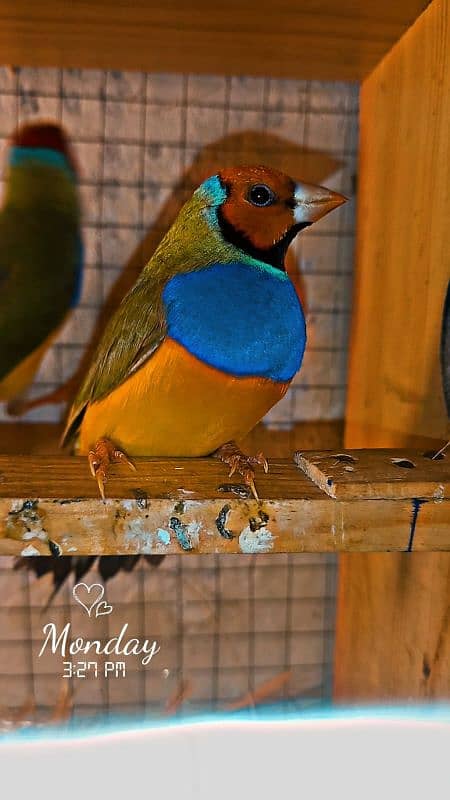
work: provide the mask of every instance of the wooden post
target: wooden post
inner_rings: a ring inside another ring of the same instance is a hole
[[[425,437],[445,437],[447,422],[440,379],[439,340],[444,299],[450,272],[450,10],[448,0],[435,0],[363,83],[361,98],[361,138],[356,291],[352,337],[345,445],[349,447],[397,447],[421,443]],[[335,699],[349,701],[450,696],[450,560],[448,554],[417,554],[357,555],[341,556],[337,626]]]

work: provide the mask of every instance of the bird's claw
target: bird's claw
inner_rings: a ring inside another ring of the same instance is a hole
[[[102,500],[105,500],[105,491],[104,486],[108,478],[108,470],[111,464],[118,463],[125,463],[132,471],[136,471],[136,467],[126,454],[115,446],[110,440],[104,438],[97,441],[93,449],[88,452],[88,461],[90,470],[92,477],[96,480]]]
[[[232,477],[236,472],[241,475],[245,483],[250,489],[255,499],[260,500],[255,485],[255,466],[262,466],[266,474],[269,470],[269,466],[267,460],[261,451],[255,456],[247,456],[239,450],[239,449],[234,443],[230,442],[219,449],[216,454],[222,461],[230,466],[229,477]]]

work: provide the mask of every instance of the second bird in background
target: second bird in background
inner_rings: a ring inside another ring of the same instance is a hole
[[[0,219],[0,400],[8,403],[9,413],[22,413],[27,407],[26,394],[44,356],[79,298],[82,278],[83,252],[76,169],[68,140],[62,128],[55,123],[37,122],[24,125],[13,134],[8,155],[5,196]]]

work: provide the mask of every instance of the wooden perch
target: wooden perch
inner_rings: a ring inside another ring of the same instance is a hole
[[[257,473],[260,502],[249,497],[245,487],[227,477],[226,468],[215,459],[136,459],[137,474],[117,466],[107,485],[107,502],[101,502],[84,458],[57,456],[0,456],[0,555],[65,555],[205,553],[237,553],[450,550],[450,468],[447,458],[435,462],[418,451],[359,451],[302,453],[295,456],[298,467],[291,460],[272,460],[269,474]]]

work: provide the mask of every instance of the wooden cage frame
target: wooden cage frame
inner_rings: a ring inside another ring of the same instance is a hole
[[[359,166],[357,264],[344,450],[315,451],[274,463],[272,475],[260,480],[261,503],[222,487],[228,483],[223,467],[213,462],[141,462],[136,478],[117,473],[108,485],[109,499],[105,506],[95,495],[84,461],[53,457],[5,455],[0,460],[0,553],[19,554],[27,547],[39,553],[61,552],[139,552],[145,540],[126,536],[132,522],[153,514],[154,529],[164,532],[147,540],[147,547],[175,552],[358,551],[341,555],[337,626],[335,698],[341,700],[450,696],[450,475],[446,462],[424,458],[425,443],[445,437],[447,422],[439,376],[439,324],[449,275],[450,233],[450,12],[448,0],[411,0],[364,2],[325,0],[303,2],[259,0],[257,16],[250,0],[209,3],[201,0],[171,2],[83,0],[74,4],[0,0],[0,45],[4,62],[28,65],[258,74],[320,80],[361,80],[361,132]],[[101,537],[83,534],[83,518],[98,527]],[[413,462],[413,467],[395,465],[394,459]],[[392,448],[372,451],[358,448]]]

